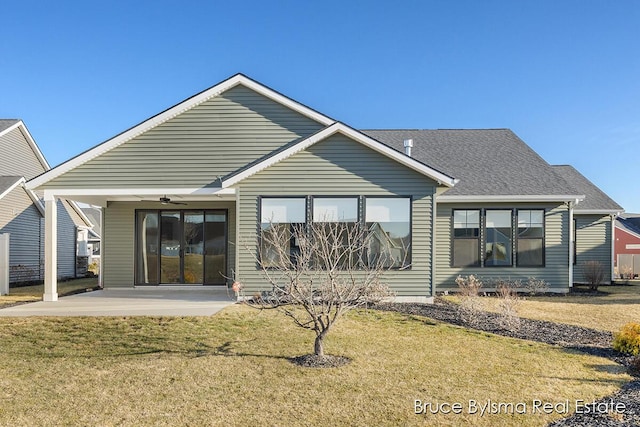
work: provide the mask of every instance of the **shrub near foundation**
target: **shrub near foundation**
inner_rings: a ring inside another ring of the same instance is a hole
[[[614,335],[613,346],[614,349],[622,353],[636,356],[640,354],[640,324],[631,322],[623,326],[621,330]]]

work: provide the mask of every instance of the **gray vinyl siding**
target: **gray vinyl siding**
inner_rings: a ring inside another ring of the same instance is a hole
[[[471,274],[478,276],[484,281],[486,288],[490,288],[491,279],[519,279],[525,281],[530,277],[534,277],[545,280],[552,291],[561,292],[568,292],[569,280],[569,219],[568,208],[564,205],[520,204],[453,204],[437,203],[436,232],[436,291],[457,290],[455,280],[458,275],[467,276]],[[452,248],[451,243],[452,237],[452,209],[481,209],[492,209],[496,208],[511,209],[545,209],[545,267],[452,267]]]
[[[360,144],[340,135],[335,135],[272,166],[241,182],[238,196],[239,202],[239,238],[238,245],[239,279],[244,285],[247,292],[269,289],[261,272],[256,266],[254,255],[257,247],[258,211],[259,196],[412,196],[412,262],[411,269],[401,271],[391,270],[383,277],[398,296],[430,296],[431,246],[431,206],[436,184],[429,179]]]
[[[318,131],[323,126],[314,121],[242,86],[238,86],[189,110],[45,184],[40,188],[196,188],[219,185],[218,179],[264,156],[285,144]]]
[[[76,242],[77,238],[76,233],[76,226],[73,219],[67,210],[68,202],[58,199],[57,204],[57,262],[58,270],[57,275],[59,279],[75,278],[76,274]]]
[[[583,274],[583,266],[586,261],[599,261],[603,266],[605,273],[605,277],[603,283],[609,283],[611,280],[612,247],[611,224],[611,218],[607,215],[582,215],[574,213],[574,218],[576,222],[576,264],[574,267],[574,281],[577,283],[586,283]]]
[[[167,207],[154,202],[109,202],[108,207],[104,209],[104,231],[101,244],[101,259],[103,275],[103,284],[106,288],[127,287],[133,287],[135,282],[135,211],[139,209],[167,209]],[[205,209],[226,209],[228,213],[228,255],[227,264],[229,275],[235,264],[236,216],[235,202],[230,201],[222,202],[191,202],[184,205],[176,205],[174,210]]]
[[[0,233],[10,233],[10,283],[33,281],[42,280],[42,269],[40,259],[42,215],[22,187],[17,187],[0,200]]]
[[[46,168],[42,165],[20,129],[21,128],[17,128],[0,137],[0,153],[3,153],[0,157],[0,175],[9,176],[23,176],[28,180],[45,172]]]

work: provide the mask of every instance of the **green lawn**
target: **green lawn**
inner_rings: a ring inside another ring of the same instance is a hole
[[[0,308],[18,303],[40,301],[44,292],[44,284],[36,285],[16,287],[9,288],[9,295],[0,296]],[[97,287],[99,278],[87,278],[58,282],[58,292],[59,296],[67,295],[80,292]]]
[[[354,360],[345,367],[326,369],[301,368],[292,364],[287,358],[307,353],[312,349],[313,337],[273,311],[259,312],[236,304],[211,317],[165,318],[0,318],[0,425],[154,425],[284,425],[436,425],[541,426],[562,414],[531,414],[533,399],[555,403],[581,399],[588,401],[610,394],[630,379],[621,367],[608,360],[532,342],[521,341],[437,323],[421,317],[386,312],[366,311],[352,313],[327,337],[326,353],[348,356]],[[528,415],[483,415],[468,413],[468,400],[528,404]],[[462,414],[414,415],[414,400],[434,403],[462,403],[465,409]]]

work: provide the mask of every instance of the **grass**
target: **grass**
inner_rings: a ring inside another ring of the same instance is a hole
[[[607,285],[598,287],[602,294],[596,295],[582,294],[578,292],[562,296],[525,297],[518,305],[518,313],[521,317],[545,320],[616,332],[625,324],[632,321],[637,322],[640,317],[640,285]],[[498,311],[498,301],[494,298],[486,298],[485,303],[485,308],[492,311]]]
[[[620,366],[608,360],[532,342],[521,341],[433,322],[426,318],[386,312],[364,311],[350,313],[327,338],[326,352],[353,358],[348,366],[329,369],[302,368],[292,364],[287,358],[307,353],[313,348],[313,337],[273,311],[257,311],[235,304],[212,317],[158,318],[0,318],[0,425],[281,425],[438,425],[541,426],[563,414],[531,414],[532,399],[555,403],[583,399],[589,401],[610,394],[630,379]],[[490,415],[468,414],[468,400],[527,403],[528,415]],[[461,414],[414,414],[414,400],[434,403],[461,402],[466,410]]]
[[[18,303],[41,301],[44,290],[44,284],[18,287],[11,287],[9,290],[9,295],[0,296],[0,308]],[[87,289],[95,288],[98,284],[98,278],[85,278],[66,281],[58,282],[58,292],[59,296],[67,295],[84,291]]]

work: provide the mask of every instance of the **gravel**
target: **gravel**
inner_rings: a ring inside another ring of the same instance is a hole
[[[510,337],[540,342],[572,349],[593,355],[608,358],[629,368],[633,358],[622,355],[611,348],[613,335],[609,332],[553,322],[520,318],[519,327],[510,330],[505,328],[499,313],[481,312],[475,317],[472,325],[460,318],[455,304],[437,298],[434,304],[381,304],[375,307],[378,309],[428,317],[439,321]],[[554,427],[611,426],[640,426],[640,381],[637,377],[617,392],[582,408],[580,412],[548,425]]]

